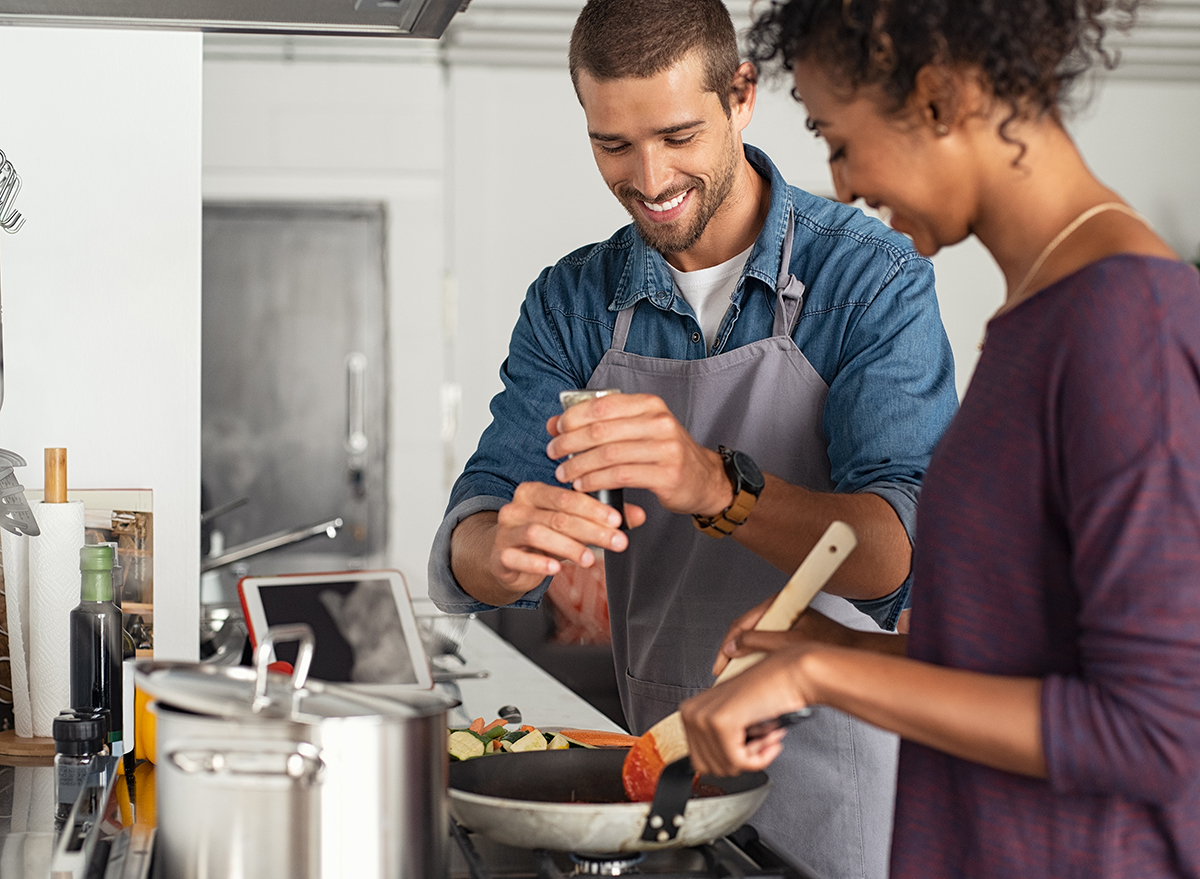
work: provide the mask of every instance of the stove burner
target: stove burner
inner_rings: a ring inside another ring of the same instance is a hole
[[[571,860],[576,866],[575,875],[587,875],[616,877],[640,872],[637,866],[646,858],[643,852],[629,852],[627,853],[601,854],[583,854],[571,853]]]

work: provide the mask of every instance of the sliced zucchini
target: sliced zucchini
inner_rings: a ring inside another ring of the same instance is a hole
[[[450,732],[448,746],[450,755],[460,760],[464,760],[482,756],[485,750],[482,738],[469,730],[457,730]]]
[[[534,730],[527,734],[521,739],[513,743],[511,747],[511,751],[516,752],[524,752],[542,750],[547,750],[547,743],[543,734],[539,730]]]
[[[558,750],[569,749],[570,744],[566,737],[560,733],[556,733],[550,739],[547,744],[547,750]]]

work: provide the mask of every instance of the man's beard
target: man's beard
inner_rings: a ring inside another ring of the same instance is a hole
[[[737,170],[737,151],[731,148],[728,154],[730,160],[715,176],[711,187],[698,178],[688,177],[685,184],[661,195],[649,197],[630,187],[622,187],[615,193],[631,216],[642,237],[650,247],[665,255],[686,251],[698,242],[711,219],[732,190]],[[693,189],[690,199],[694,200],[693,217],[686,227],[677,222],[656,224],[645,219],[641,208],[634,202],[662,203],[688,190]]]

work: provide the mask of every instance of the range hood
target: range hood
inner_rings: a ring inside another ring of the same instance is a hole
[[[466,8],[470,0],[0,0],[0,24],[87,26],[197,30],[221,33],[265,33],[439,38],[454,14]]]

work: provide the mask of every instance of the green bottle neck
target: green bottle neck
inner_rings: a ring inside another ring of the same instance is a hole
[[[112,570],[86,570],[81,572],[81,601],[110,602],[113,600]]]

